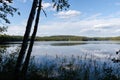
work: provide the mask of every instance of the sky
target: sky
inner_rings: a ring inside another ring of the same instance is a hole
[[[47,14],[47,18],[42,11],[41,14],[39,24],[38,33],[37,31],[37,36],[45,36],[62,35],[74,35],[79,36],[98,37],[107,37],[116,36],[120,36],[120,0],[69,0],[70,6],[70,7],[66,12],[65,10],[57,12],[52,6],[53,5],[52,0],[43,0],[43,4],[42,2],[43,8]],[[15,17],[9,17],[10,21],[11,19],[11,24],[9,24],[8,30],[6,33],[6,34],[13,35],[24,35],[25,30],[27,22],[27,21],[33,1],[31,0],[13,0],[13,2],[11,5],[15,7],[20,11],[21,15],[19,17],[16,13],[14,16]]]

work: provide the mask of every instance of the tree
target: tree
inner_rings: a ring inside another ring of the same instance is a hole
[[[36,17],[35,22],[34,28],[31,38],[30,43],[27,54],[25,60],[22,70],[22,74],[26,75],[27,70],[30,58],[33,46],[36,35],[38,27],[39,19],[41,9],[42,3],[41,5],[42,1],[43,0],[39,0],[38,8]]]
[[[42,0],[37,1],[39,0],[33,0],[33,3],[31,11],[29,17],[27,24],[26,29],[23,40],[22,46],[18,57],[17,62],[15,69],[15,73],[17,77],[16,79],[19,79],[19,77],[21,69],[22,67],[22,73],[24,73],[24,76],[26,74],[29,62],[29,61],[31,54],[33,46],[37,31],[39,20],[40,12],[42,8]],[[53,8],[54,7],[56,7],[57,11],[62,10],[64,7],[65,11],[68,7],[69,8],[70,5],[68,4],[68,0],[52,0],[52,2],[54,2]],[[29,37],[33,21],[35,17],[35,11],[37,10],[36,18],[35,22],[34,29],[30,42],[30,44],[28,50],[27,52],[27,50]],[[25,59],[24,64],[23,61],[25,53],[28,53],[25,55],[27,55]],[[23,63],[23,69],[22,66],[22,62]],[[38,6],[38,11],[37,9]]]
[[[0,28],[0,32],[3,32],[7,30],[7,27],[4,23],[10,24],[10,21],[7,16],[9,15],[14,16],[14,13],[18,11],[17,10],[16,8],[11,6],[12,5],[8,5],[8,3],[12,3],[12,0],[0,0],[0,24],[1,22]],[[18,14],[20,15],[19,11]],[[4,21],[4,22],[3,23],[3,21]]]
[[[0,27],[0,32],[4,32],[7,31],[7,27],[3,26],[4,27]]]
[[[24,35],[22,44],[21,49],[19,53],[19,54],[16,65],[15,69],[16,79],[19,75],[19,71],[20,72],[21,65],[23,61],[26,50],[28,46],[28,42],[29,38],[28,40],[29,37],[32,25],[34,19],[35,13],[37,6],[38,0],[33,0],[33,2],[30,14],[27,22],[25,34]]]

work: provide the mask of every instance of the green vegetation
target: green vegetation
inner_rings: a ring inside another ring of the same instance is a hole
[[[0,0],[0,33],[7,31],[7,27],[9,27],[5,24],[10,24],[10,22],[9,17],[12,16],[13,17],[16,12],[17,12],[19,16],[20,14],[20,12],[18,12],[18,9],[12,6],[11,3],[14,1],[12,0]]]
[[[36,39],[34,40],[39,41],[103,41],[106,40],[104,41],[109,40],[116,41],[120,41],[120,36],[116,37],[90,37],[78,36],[74,36],[67,35],[63,36],[54,36],[40,37],[36,37]],[[21,36],[14,36],[4,35],[0,35],[0,43],[14,41],[22,41],[23,37]]]
[[[36,40],[41,41],[87,41],[88,38],[87,37],[79,36],[72,36],[66,35],[64,36],[55,36],[41,37],[37,37]]]
[[[7,35],[3,34],[5,35],[0,35],[0,43],[6,42],[17,41],[22,41],[22,38],[24,37],[20,36],[11,36]]]
[[[78,57],[73,56],[69,57],[61,57],[57,56],[53,58],[54,57],[47,56],[43,56],[44,60],[43,60],[39,58],[40,57],[36,58],[33,56],[31,57],[30,62],[28,69],[27,75],[26,76],[26,80],[120,80],[120,63],[114,63],[110,60],[108,61],[102,62],[98,59],[92,56],[88,58],[86,57],[87,55],[84,57],[76,56]],[[20,49],[15,49],[17,50],[10,53],[8,53],[5,48],[6,47],[2,47],[1,49],[0,47],[0,80],[13,80],[13,73],[14,69],[18,54],[19,50]]]

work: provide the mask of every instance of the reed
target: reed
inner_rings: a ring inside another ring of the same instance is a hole
[[[88,55],[82,56],[75,56],[73,55],[69,57],[63,56],[63,57],[56,55],[56,57],[52,57],[47,55],[43,57],[46,58],[43,60],[38,57],[37,58],[33,56],[31,57],[27,74],[26,78],[28,79],[26,80],[120,80],[120,63],[114,63],[110,58],[112,57],[107,57],[108,60],[104,61],[98,58],[95,58],[92,54],[89,58]],[[1,50],[0,53],[0,80],[12,80],[13,76],[12,74],[14,70],[15,65],[19,50],[17,50],[14,52],[11,51],[10,53],[5,50],[6,51]]]

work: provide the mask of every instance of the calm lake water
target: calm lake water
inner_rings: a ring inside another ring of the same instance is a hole
[[[120,41],[47,41],[49,42],[41,41],[36,41],[33,48],[32,55],[37,56],[35,57],[40,56],[41,56],[41,57],[46,55],[49,56],[55,57],[56,55],[58,56],[62,56],[62,57],[64,56],[69,57],[73,55],[75,56],[90,57],[92,56],[96,58],[106,59],[106,57],[110,56],[114,58],[114,57],[118,57],[120,56],[116,55],[116,50],[117,52],[120,48]],[[9,51],[12,51],[16,49],[18,46],[19,48],[21,44],[20,44],[21,42],[12,42],[8,44],[4,44],[0,45],[1,49],[3,47],[7,47],[5,48]]]
[[[120,63],[115,63],[111,60],[114,58],[120,58],[120,54],[118,55],[116,55],[116,51],[120,50],[120,41],[52,41],[44,42],[36,41],[33,48],[32,55],[35,56],[35,59],[32,61],[36,63],[35,64],[39,66],[39,68],[43,70],[43,72],[46,71],[47,70],[51,72],[51,68],[56,74],[60,74],[60,72],[61,66],[66,69],[66,71],[71,69],[72,66],[72,68],[74,72],[74,68],[76,72],[77,69],[76,75],[76,77],[78,73],[81,78],[80,80],[85,80],[83,76],[88,75],[89,79],[90,80],[99,80],[96,78],[100,78],[102,80],[101,78],[104,78],[104,76],[108,76],[105,71],[110,71],[108,74],[110,73],[114,75],[115,77],[120,76]],[[12,43],[8,43],[0,45],[0,49],[5,49],[9,52],[8,53],[15,50],[21,46],[21,42],[10,42]],[[64,68],[62,74],[65,74]],[[72,65],[70,68],[68,65],[71,65],[72,62]],[[86,70],[88,70],[87,72],[86,74]],[[51,75],[51,74],[52,73],[48,74]],[[53,76],[55,76],[54,73]],[[69,73],[68,75],[70,76]],[[105,80],[107,79],[103,79]],[[111,80],[113,80],[112,78]],[[45,67],[45,70],[44,69]],[[97,74],[97,77],[96,76]]]

